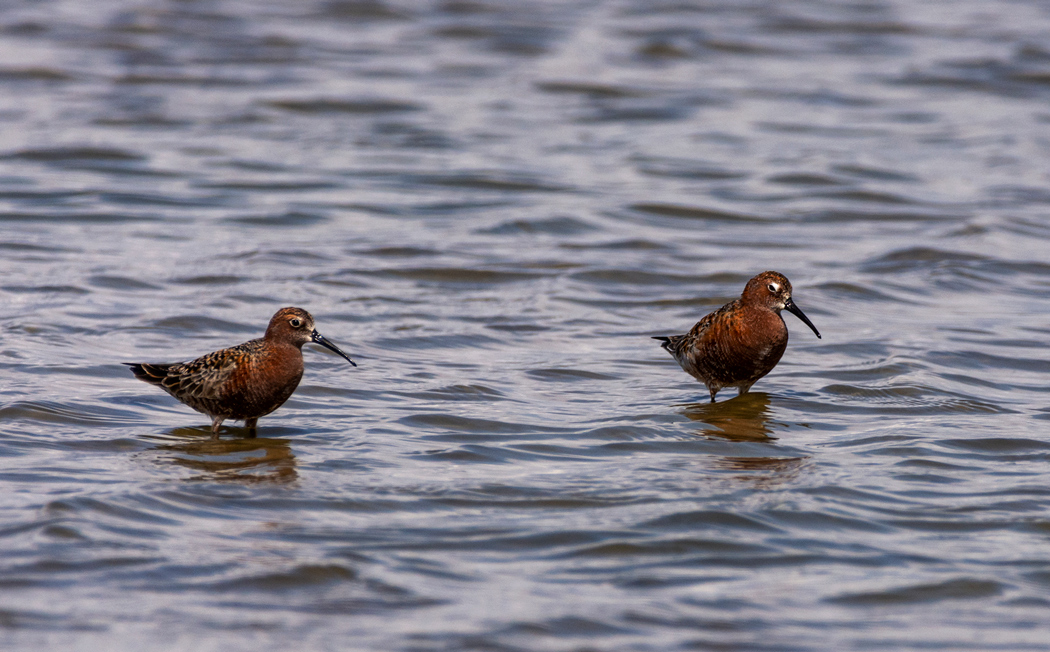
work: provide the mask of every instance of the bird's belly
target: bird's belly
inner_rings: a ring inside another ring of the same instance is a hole
[[[778,363],[784,352],[784,347],[768,344],[758,347],[751,347],[743,345],[712,347],[710,349],[691,352],[679,361],[685,371],[703,382],[713,381],[722,386],[749,385],[768,373]]]

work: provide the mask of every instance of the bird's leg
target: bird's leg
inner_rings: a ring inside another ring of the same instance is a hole
[[[226,417],[218,416],[214,416],[212,424],[212,439],[219,439],[219,427]]]
[[[718,389],[713,387],[709,387],[710,394],[711,398],[711,403],[715,403],[715,396],[718,391]]]
[[[245,420],[245,426],[249,432],[248,437],[255,438],[257,433],[257,426],[258,418],[250,418]]]

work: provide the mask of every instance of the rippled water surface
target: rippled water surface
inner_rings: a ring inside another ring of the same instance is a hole
[[[182,650],[297,649],[444,650],[1050,650],[1050,8],[1037,1],[595,0],[586,2],[333,0],[329,1],[13,1],[0,12],[0,641],[4,649]],[[359,361],[359,368],[310,345],[300,390],[249,439],[236,422],[212,441],[207,418],[133,378],[119,362],[180,360],[259,336],[279,306],[307,307],[322,333]],[[780,365],[741,399],[726,389],[717,404],[649,336],[683,332],[766,268],[785,273],[823,340],[787,314],[792,339]]]

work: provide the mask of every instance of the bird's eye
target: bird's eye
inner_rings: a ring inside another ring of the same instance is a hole
[[[298,318],[294,318],[289,321],[290,325],[294,328],[298,328],[302,325],[302,321]]]
[[[767,287],[769,291],[773,293],[777,293],[780,289],[778,285],[774,283],[770,283]]]

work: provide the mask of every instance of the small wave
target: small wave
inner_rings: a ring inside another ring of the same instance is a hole
[[[410,392],[393,392],[398,395],[424,400],[469,401],[492,401],[503,400],[507,398],[502,392],[480,384],[463,384],[461,385],[450,385],[430,390]]]
[[[111,409],[97,403],[86,404],[78,403],[63,403],[52,401],[16,401],[0,408],[0,420],[29,421],[89,426],[140,423],[141,417],[138,413],[128,410]]]
[[[750,215],[711,208],[665,203],[638,203],[628,206],[631,210],[650,215],[674,218],[707,221],[713,221],[733,223],[759,223],[768,222],[766,218],[755,215]]]
[[[849,408],[844,409],[875,413],[901,413],[917,411],[927,414],[977,413],[1004,414],[1016,412],[1010,408],[963,394],[945,391],[922,385],[900,385],[889,387],[869,387],[841,384],[834,384],[822,387],[821,392],[835,397],[852,399]]]
[[[212,583],[208,586],[209,590],[219,592],[264,592],[268,593],[303,590],[315,590],[320,587],[361,582],[358,573],[350,567],[333,564],[316,565],[312,564],[302,564],[283,572],[263,574],[230,579]]]
[[[999,582],[972,578],[961,578],[934,584],[920,584],[909,586],[892,588],[880,591],[845,593],[825,599],[829,602],[846,606],[865,607],[913,604],[934,604],[949,600],[980,600],[998,596],[1005,590],[1005,586]]]
[[[266,102],[266,106],[291,112],[309,114],[327,114],[334,113],[357,114],[385,114],[421,111],[425,107],[416,103],[394,100],[372,99],[346,99],[323,98],[311,100],[273,100]]]
[[[399,419],[399,423],[414,428],[460,433],[468,436],[468,441],[476,441],[476,437],[498,437],[510,434],[525,434],[550,430],[546,428],[527,424],[458,416],[436,413],[413,415]]]
[[[615,380],[617,376],[579,369],[561,368],[549,368],[545,369],[534,369],[526,372],[527,375],[540,380],[548,382],[575,382],[589,380]]]
[[[146,156],[129,150],[114,148],[105,148],[84,146],[82,147],[62,147],[25,149],[1,156],[0,159],[17,159],[29,161],[51,162],[113,161],[128,162],[144,161]]]
[[[429,283],[490,285],[495,284],[516,283],[532,280],[543,277],[538,274],[520,271],[506,271],[469,268],[436,267],[420,268],[406,268],[402,267],[373,272],[377,275]]]

